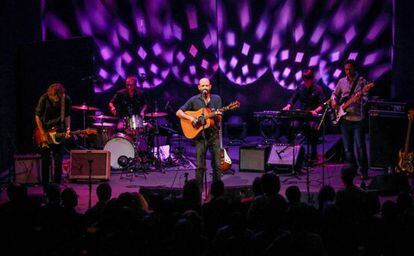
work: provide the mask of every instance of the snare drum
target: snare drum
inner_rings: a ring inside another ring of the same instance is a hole
[[[134,145],[134,140],[129,136],[125,134],[121,133],[117,133],[111,139],[107,141],[104,147],[104,150],[107,150],[111,152],[110,157],[110,163],[111,167],[116,169],[120,169],[122,168],[118,163],[118,158],[121,156],[125,156],[129,158],[135,158],[136,154],[135,148]]]

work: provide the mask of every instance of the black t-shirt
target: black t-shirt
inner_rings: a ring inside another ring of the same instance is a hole
[[[324,100],[324,96],[322,88],[318,85],[314,84],[311,88],[307,88],[302,84],[295,92],[292,96],[289,102],[292,106],[293,106],[298,100],[299,104],[298,108],[302,110],[308,111],[313,110],[319,106],[320,105],[321,105]]]
[[[129,96],[127,91],[126,89],[122,89],[117,92],[113,97],[111,101],[111,102],[115,107],[117,111],[118,116],[122,117],[131,116],[129,115],[139,114],[144,105],[146,105],[146,98],[144,92],[140,90],[135,90],[135,91],[132,97]]]
[[[60,101],[55,104],[54,105],[45,92],[40,98],[36,107],[35,111],[35,115],[39,116],[42,122],[44,129],[49,129],[53,127],[58,127],[61,125],[61,120],[64,124],[64,121],[60,119],[61,111],[61,103]],[[65,94],[65,112],[64,116],[66,117],[70,115],[71,113],[72,102],[69,96]]]
[[[183,105],[179,108],[183,111],[196,111],[202,108],[208,108],[212,111],[222,108],[222,101],[220,96],[215,94],[211,94],[210,96],[210,100],[206,105],[201,95],[200,94],[192,97]],[[206,130],[207,131],[215,132],[218,131],[216,127],[218,126],[216,125]],[[217,119],[218,118],[214,118],[215,122],[215,124],[218,124]]]

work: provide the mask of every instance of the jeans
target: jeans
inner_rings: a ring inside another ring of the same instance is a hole
[[[365,133],[364,128],[363,121],[350,121],[343,119],[340,124],[340,128],[342,136],[344,146],[346,162],[356,169],[357,169],[357,165],[355,160],[354,151],[354,143],[355,141],[357,154],[358,166],[361,170],[361,174],[365,176],[368,174],[368,165],[366,148],[365,139]]]
[[[48,146],[50,147],[45,147],[40,149],[40,151],[42,162],[42,184],[45,188],[49,183],[52,164],[52,158],[53,156],[54,166],[54,171],[53,182],[59,184],[61,183],[62,173],[63,151],[63,146],[62,144],[54,145],[56,144],[52,144]]]
[[[206,140],[204,140],[202,134],[195,140],[196,148],[196,159],[197,163],[196,176],[197,183],[198,183],[201,190],[203,187],[204,173],[206,170],[206,155],[208,148],[212,158],[211,162],[211,166],[213,169],[213,180],[215,181],[220,179],[220,142],[218,133],[217,129],[210,128],[205,130],[205,134]]]

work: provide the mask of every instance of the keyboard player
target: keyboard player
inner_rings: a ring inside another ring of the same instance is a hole
[[[282,109],[286,111],[292,110],[295,105],[295,110],[309,111],[313,116],[317,116],[319,112],[323,109],[324,96],[322,88],[318,85],[316,83],[314,79],[314,74],[311,69],[307,69],[303,71],[302,76],[303,83],[298,87],[290,99],[287,105]],[[307,138],[310,145],[310,156],[312,162],[317,162],[317,143],[319,134],[317,133],[318,119],[308,120],[293,119],[290,123],[291,131],[292,131],[288,138],[292,141],[296,133],[300,131],[304,132]]]

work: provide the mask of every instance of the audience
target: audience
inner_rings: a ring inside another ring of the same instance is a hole
[[[280,178],[273,173],[266,173],[252,183],[253,196],[248,200],[227,192],[222,181],[211,182],[209,201],[202,205],[200,188],[193,179],[185,184],[181,197],[165,196],[157,193],[149,194],[148,198],[138,193],[123,192],[117,198],[112,198],[111,186],[107,183],[100,184],[96,190],[98,202],[84,214],[77,212],[78,196],[72,188],[67,188],[61,192],[60,187],[54,184],[49,185],[45,191],[46,199],[43,203],[28,196],[26,187],[20,185],[12,184],[6,189],[9,201],[0,206],[0,225],[2,229],[0,240],[12,251],[7,255],[211,255],[363,255],[407,255],[406,251],[411,249],[411,235],[414,228],[414,205],[412,195],[408,193],[402,193],[393,201],[388,200],[381,205],[378,196],[359,189],[354,183],[355,169],[347,167],[340,171],[344,189],[336,191],[330,186],[325,186],[320,189],[318,196],[317,209],[301,200],[301,192],[297,186],[289,186],[286,190],[286,199],[280,193]]]

